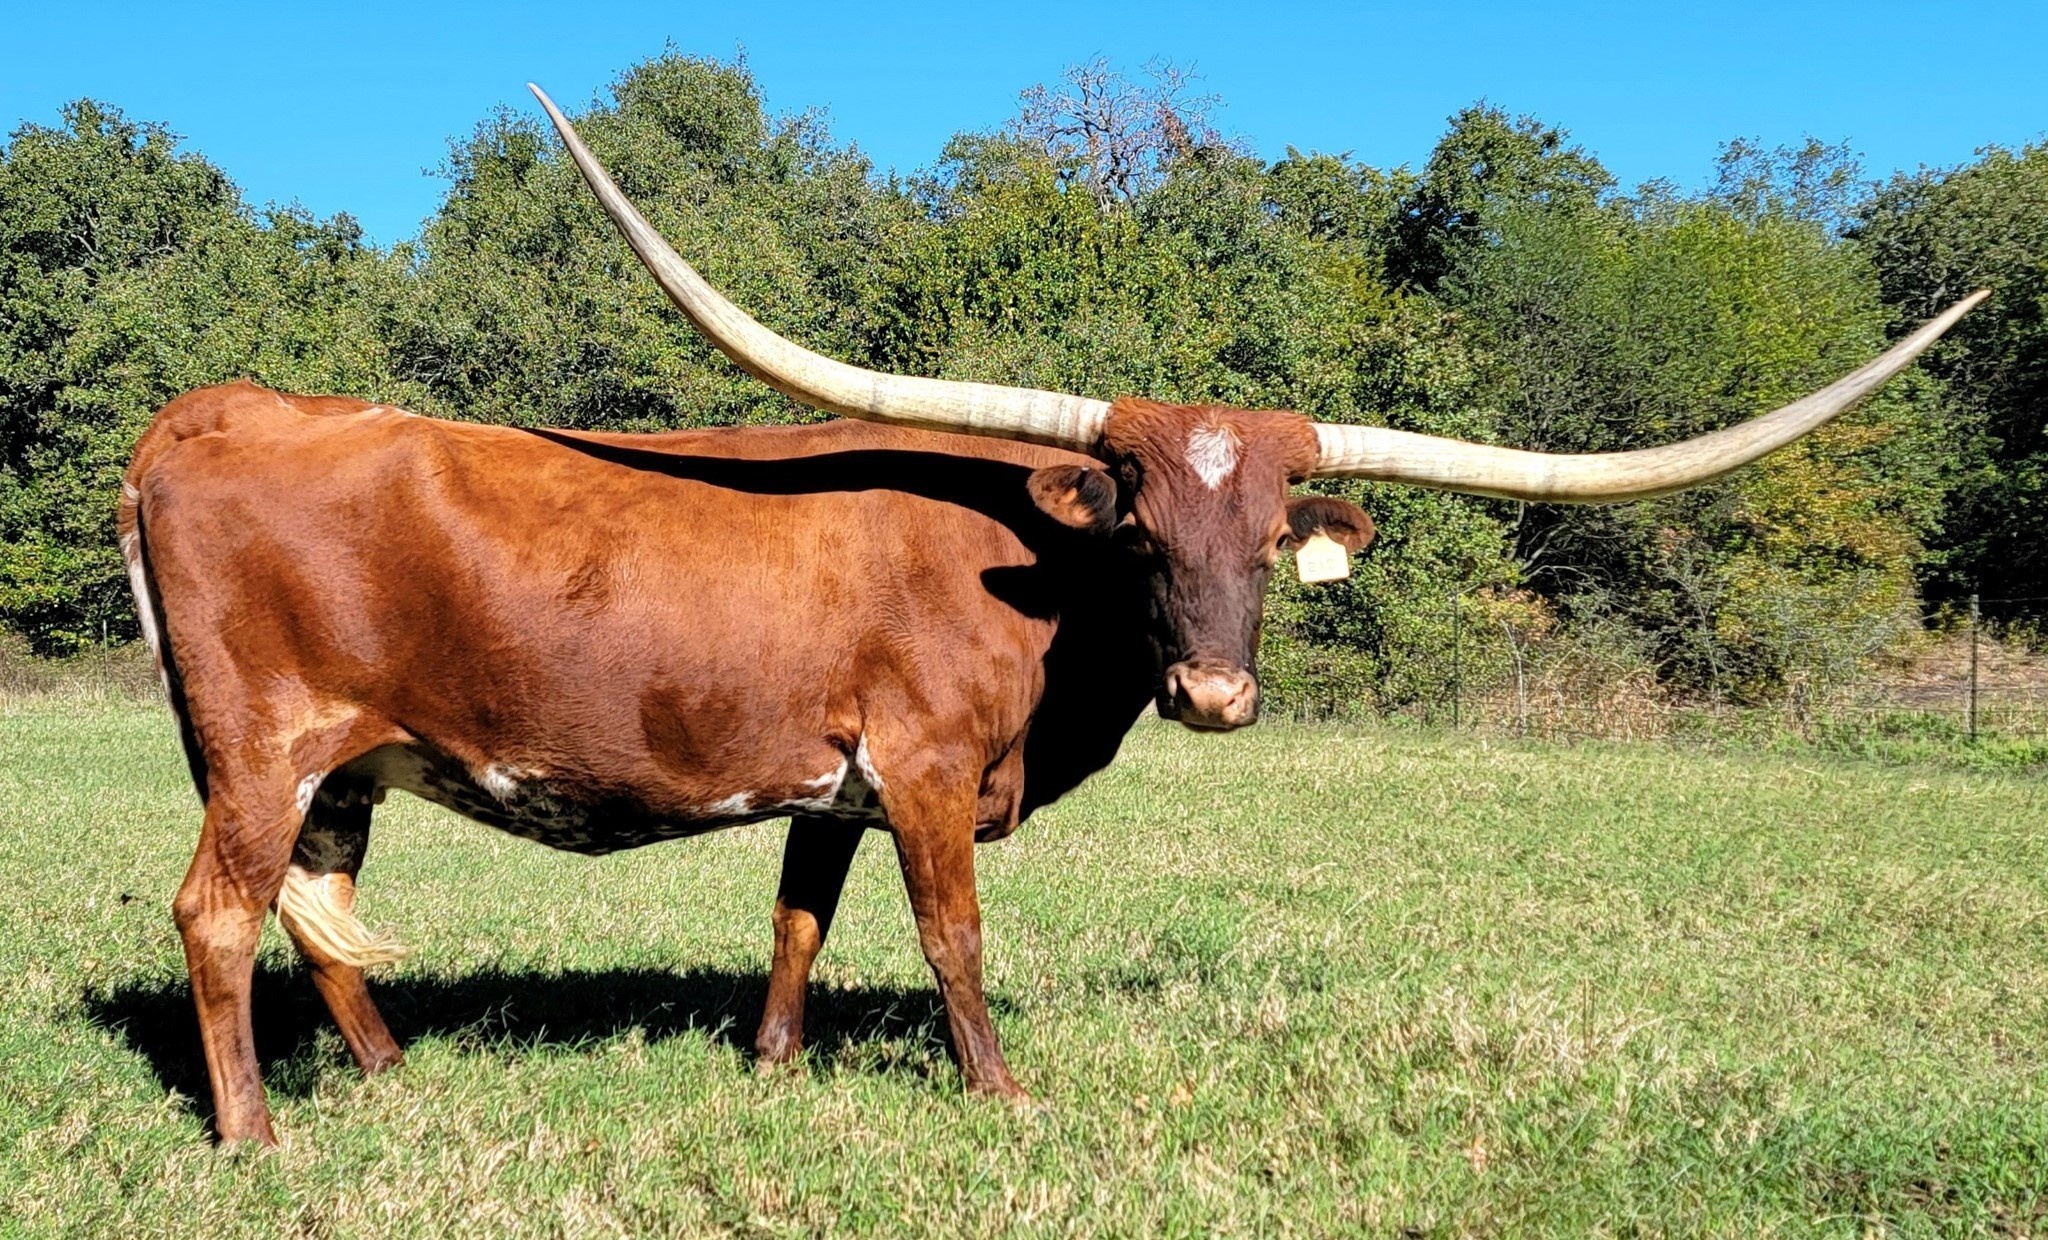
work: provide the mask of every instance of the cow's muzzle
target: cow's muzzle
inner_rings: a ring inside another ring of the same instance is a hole
[[[1256,678],[1243,667],[1197,660],[1176,663],[1165,671],[1160,713],[1191,728],[1206,730],[1230,730],[1255,723],[1258,712],[1259,691]]]

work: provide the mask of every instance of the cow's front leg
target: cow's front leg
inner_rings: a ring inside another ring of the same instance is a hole
[[[968,1092],[1026,1102],[1030,1096],[1016,1083],[1005,1063],[985,1003],[982,974],[982,939],[974,870],[974,797],[970,795],[934,795],[892,788],[887,808],[923,952],[933,972],[946,1007],[954,1052]]]
[[[822,818],[796,817],[790,823],[774,915],[774,952],[765,1007],[755,1044],[760,1064],[783,1064],[796,1056],[802,1047],[805,999],[810,972],[831,925],[850,865],[864,831],[861,826]]]

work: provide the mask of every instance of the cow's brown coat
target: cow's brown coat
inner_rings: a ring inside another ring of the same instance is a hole
[[[1371,537],[1371,521],[1349,503],[1286,494],[1315,464],[1316,437],[1300,415],[1117,402],[1098,459],[1041,447],[860,423],[628,436],[522,430],[439,421],[344,398],[286,396],[244,382],[190,393],[165,407],[136,448],[119,527],[147,582],[139,604],[163,629],[161,655],[205,812],[198,851],[176,901],[223,1138],[274,1141],[252,1044],[249,987],[257,934],[289,871],[322,883],[345,910],[363,857],[373,800],[394,785],[556,847],[598,853],[767,817],[792,816],[759,1054],[777,1062],[800,1047],[804,985],[863,825],[889,829],[969,1089],[1020,1098],[986,1014],[972,852],[1107,763],[1149,698],[1195,727],[1234,728],[1256,717],[1253,665],[1262,595],[1278,549],[1322,527],[1355,550]],[[372,1071],[401,1058],[356,967],[298,936],[355,1059]],[[1187,438],[1226,427],[1239,446],[1232,471],[1213,485],[1188,464]]]

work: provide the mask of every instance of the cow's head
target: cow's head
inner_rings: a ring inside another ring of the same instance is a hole
[[[1289,499],[1288,486],[1312,475],[1372,478],[1524,501],[1604,504],[1665,494],[1718,477],[1806,434],[1861,399],[1914,358],[1989,293],[1968,296],[1879,357],[1826,389],[1750,421],[1676,444],[1621,453],[1556,456],[1374,427],[1317,423],[1292,413],[1167,406],[1127,398],[1114,403],[1054,392],[878,373],[825,358],[767,330],[712,288],[664,241],[617,188],[552,101],[533,88],[601,204],[671,299],[713,343],[754,376],[806,404],[854,418],[1054,445],[1093,456],[1101,465],[1042,469],[1032,485],[1038,506],[1084,529],[1097,527],[1152,561],[1162,663],[1161,709],[1196,727],[1231,728],[1253,721],[1258,693],[1252,667],[1263,592],[1277,550],[1319,528],[1354,549],[1372,536],[1372,522],[1350,503],[1310,497]]]
[[[1163,674],[1157,697],[1160,713],[1197,729],[1228,730],[1256,721],[1259,697],[1255,661],[1266,586],[1278,555],[1323,532],[1353,553],[1371,541],[1375,529],[1369,515],[1347,501],[1319,496],[1290,496],[1289,488],[1314,472],[1319,449],[1313,422],[1297,413],[1169,405],[1126,397],[1112,405],[1096,450],[1101,466],[1062,465],[1039,469],[1031,477],[1032,499],[1049,515],[1071,527],[1114,540],[1121,552],[1137,560],[1150,585],[1156,645]]]

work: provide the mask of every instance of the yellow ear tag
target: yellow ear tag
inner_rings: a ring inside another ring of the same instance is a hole
[[[1306,584],[1323,583],[1345,579],[1350,575],[1348,555],[1344,547],[1326,534],[1319,531],[1303,542],[1295,551],[1296,566],[1300,581]]]

